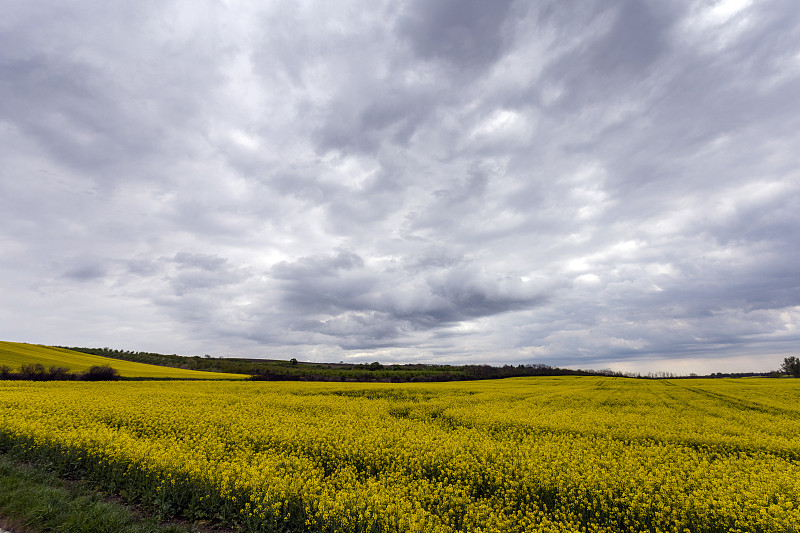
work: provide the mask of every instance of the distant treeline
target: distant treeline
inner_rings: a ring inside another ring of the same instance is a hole
[[[376,362],[368,364],[298,362],[295,358],[288,361],[240,358],[227,358],[169,355],[147,352],[136,352],[104,348],[63,347],[74,351],[129,361],[193,370],[243,374],[249,374],[253,380],[284,381],[375,382],[441,382],[531,376],[560,376],[567,375],[635,377],[610,370],[583,370],[565,369],[542,364],[492,366],[488,365],[383,364]]]
[[[165,354],[137,351],[130,351],[108,348],[91,348],[58,346],[58,347],[89,354],[128,361],[175,368],[191,370],[240,374],[253,374],[258,370],[266,365],[274,366],[289,365],[289,361],[280,361],[257,359],[235,358],[217,358],[206,355],[202,357],[198,356],[182,356],[174,354]]]
[[[13,371],[10,367],[3,365],[0,369],[0,380],[21,380],[44,381],[112,381],[120,379],[119,372],[112,367],[103,365],[90,367],[87,371],[77,373],[71,372],[68,368],[55,366],[46,367],[39,363],[35,364],[23,364],[18,371]]]
[[[369,382],[437,382],[460,381],[532,376],[595,375],[622,375],[617,373],[564,369],[541,364],[531,365],[506,365],[498,367],[487,365],[426,365],[422,364],[392,365],[371,364],[337,365],[313,364],[307,364],[278,368],[264,368],[253,374],[251,380],[286,381],[346,381]]]
[[[562,376],[569,375],[621,377],[647,379],[671,379],[740,377],[779,377],[780,373],[717,373],[706,375],[679,376],[669,372],[652,372],[644,375],[639,373],[624,373],[607,369],[599,370],[565,369],[544,364],[508,365],[501,366],[479,365],[393,364],[383,364],[375,362],[369,364],[300,362],[295,359],[283,360],[189,356],[169,355],[147,352],[136,352],[108,348],[60,347],[80,352],[123,360],[184,369],[250,375],[252,380],[277,381],[378,382],[436,382],[459,381],[531,376]]]
[[[693,373],[686,375],[677,375],[670,372],[651,372],[645,375],[639,374],[625,374],[630,377],[645,379],[692,379],[725,378],[737,378],[760,377],[780,378],[784,376],[780,371],[760,372],[733,372],[729,373],[717,372],[705,375],[700,375]]]

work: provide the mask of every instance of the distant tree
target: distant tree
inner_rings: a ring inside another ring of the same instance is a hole
[[[22,364],[20,370],[20,374],[22,379],[29,380],[41,381],[46,379],[46,375],[47,373],[45,367],[40,363],[33,364]]]
[[[64,367],[51,366],[48,371],[50,380],[69,380],[69,369]]]
[[[298,365],[298,360],[296,358],[292,358],[290,359],[290,363],[293,367],[294,366]]]
[[[119,372],[115,369],[107,365],[91,366],[82,376],[82,379],[88,381],[115,381],[120,379]]]
[[[800,358],[793,356],[785,358],[780,370],[795,377],[800,377]]]

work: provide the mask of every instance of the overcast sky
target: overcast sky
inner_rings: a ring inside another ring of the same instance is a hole
[[[800,8],[798,0],[588,1],[439,0],[393,1],[52,1],[4,1],[0,31],[0,339],[45,344],[108,347],[189,355],[273,357],[320,361],[535,363],[599,369],[688,372],[770,370],[800,350]]]

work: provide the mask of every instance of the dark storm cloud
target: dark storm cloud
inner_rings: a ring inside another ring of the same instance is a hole
[[[175,294],[179,296],[204,289],[225,286],[240,282],[244,279],[245,274],[228,265],[227,259],[207,254],[198,254],[178,253],[172,260],[176,268],[175,273],[169,276],[169,282]]]
[[[191,268],[203,271],[216,272],[222,269],[227,264],[227,259],[209,254],[178,252],[171,261],[177,264],[182,268]]]
[[[443,262],[440,257],[425,257],[393,262],[388,266],[370,267],[355,253],[341,250],[334,254],[302,258],[292,263],[282,262],[272,268],[274,278],[282,280],[284,309],[292,309],[290,316],[319,316],[317,320],[292,321],[291,329],[325,334],[352,349],[373,347],[375,340],[395,339],[414,331],[435,329],[461,321],[497,315],[516,310],[526,309],[544,303],[546,296],[542,287],[535,287],[512,276],[489,275],[468,262],[449,259]],[[414,272],[414,278],[406,277],[409,270]]]
[[[88,281],[103,278],[106,274],[106,269],[103,265],[94,263],[81,263],[70,268],[64,273],[64,277],[78,281]]]
[[[438,0],[430,1],[418,0],[407,4],[398,24],[398,33],[408,40],[414,53],[424,60],[442,60],[460,70],[482,69],[496,61],[503,51],[505,34],[503,24],[514,1],[504,0],[488,3],[477,0],[460,1],[456,0]]]
[[[407,145],[409,139],[434,110],[435,102],[433,97],[427,94],[425,88],[404,88],[399,80],[372,81],[368,86],[355,89],[355,91],[364,90],[369,93],[379,95],[373,102],[368,95],[361,103],[346,93],[341,96],[349,103],[331,109],[317,134],[319,150],[326,151],[331,149],[366,153],[378,150],[382,144],[388,142]],[[392,87],[399,82],[400,88]]]
[[[364,264],[363,260],[356,253],[342,250],[333,255],[300,258],[294,262],[280,262],[271,269],[275,277],[279,279],[307,279],[331,277],[336,277],[340,271],[349,271],[362,268]]]
[[[615,6],[614,21],[607,35],[597,43],[593,43],[590,59],[592,65],[600,71],[614,73],[618,71],[641,72],[654,64],[664,51],[664,47],[668,44],[665,34],[676,19],[667,17],[657,11],[668,9],[659,7],[658,3],[629,0]]]
[[[190,294],[203,294],[233,285],[239,285],[252,276],[246,269],[239,268],[231,264],[228,259],[211,254],[180,252],[171,257],[162,257],[153,260],[145,259],[134,259],[125,262],[124,269],[129,273],[146,280],[155,294],[164,295],[168,293],[179,296]]]
[[[796,2],[701,1],[521,2],[353,1],[330,3],[142,2],[123,6],[83,1],[45,7],[10,1],[0,22],[0,211],[0,274],[6,306],[0,310],[2,338],[57,344],[115,346],[153,351],[296,357],[323,360],[540,362],[626,369],[712,371],[727,367],[768,370],[800,340],[798,118],[800,79],[800,9]]]
[[[576,105],[584,104],[593,100],[607,98],[609,89],[616,88],[625,91],[625,86],[638,81],[651,73],[650,69],[667,53],[672,45],[669,41],[668,35],[677,20],[676,8],[660,5],[654,2],[642,2],[631,0],[611,4],[605,3],[567,2],[555,4],[544,10],[540,15],[545,21],[555,18],[558,22],[558,38],[568,40],[581,32],[586,32],[585,39],[546,70],[546,76],[554,78],[565,83],[567,92],[561,101],[565,109],[574,109]]]
[[[119,116],[121,111],[111,100],[112,95],[99,83],[97,70],[79,60],[65,61],[63,57],[53,56],[33,47],[28,36],[22,31],[0,36],[0,46],[5,52],[0,68],[0,87],[5,96],[0,104],[0,112],[37,140],[58,159],[82,169],[113,164],[125,151],[137,151],[136,138],[126,138],[113,128],[135,117]]]

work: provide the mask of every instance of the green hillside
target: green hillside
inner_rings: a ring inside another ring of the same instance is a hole
[[[124,378],[160,378],[183,379],[243,379],[249,376],[237,374],[198,371],[152,365],[109,358],[96,355],[86,354],[66,349],[22,343],[0,341],[0,366],[4,365],[16,371],[24,364],[41,364],[48,368],[52,366],[65,367],[71,372],[83,372],[94,366],[108,365],[119,371],[119,375]]]

